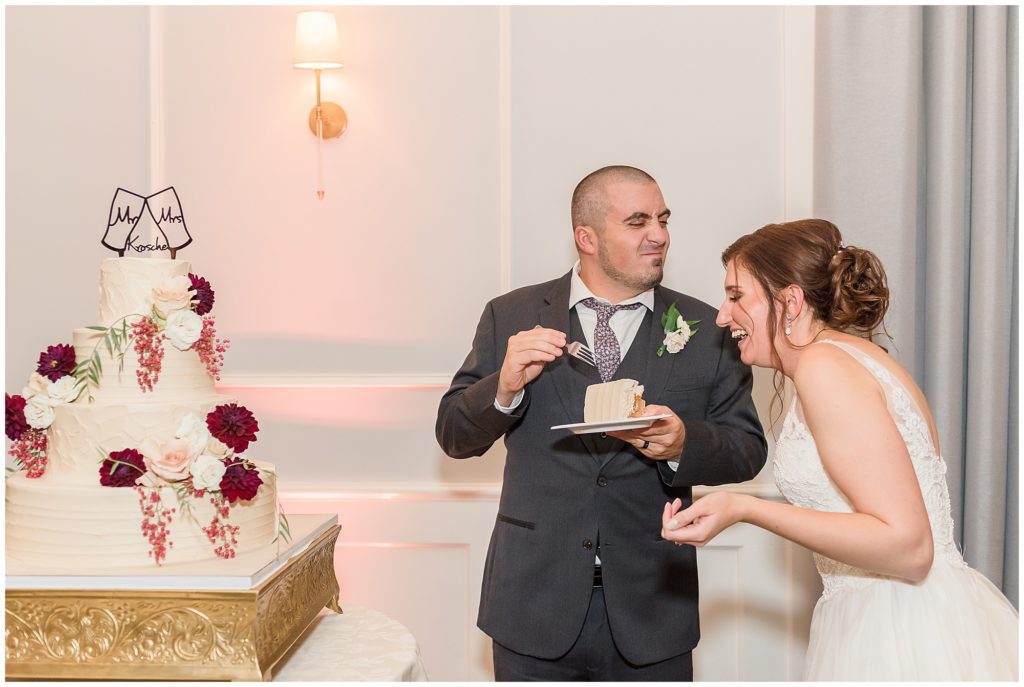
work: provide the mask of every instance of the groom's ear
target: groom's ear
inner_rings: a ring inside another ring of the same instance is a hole
[[[588,225],[579,225],[574,228],[574,237],[577,248],[581,254],[594,255],[597,251],[597,247],[594,238],[596,231]]]

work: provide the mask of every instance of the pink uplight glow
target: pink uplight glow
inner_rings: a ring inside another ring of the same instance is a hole
[[[262,420],[331,427],[382,428],[404,427],[425,424],[432,426],[437,403],[444,391],[442,387],[430,385],[398,385],[385,387],[372,386],[358,387],[248,387],[237,389],[227,386],[217,388],[220,393],[245,397],[247,406]]]

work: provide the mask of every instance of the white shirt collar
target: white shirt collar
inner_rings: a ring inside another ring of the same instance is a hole
[[[573,308],[581,301],[587,298],[593,297],[608,304],[609,300],[595,296],[585,284],[580,276],[580,271],[581,265],[578,259],[571,271],[571,279],[569,299],[569,310]],[[636,296],[622,301],[619,305],[624,305],[638,302],[643,304],[647,309],[653,312],[654,306],[654,289],[652,288]]]

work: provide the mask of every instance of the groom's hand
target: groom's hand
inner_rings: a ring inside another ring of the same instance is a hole
[[[508,406],[520,390],[539,376],[545,364],[561,356],[566,345],[566,335],[562,332],[537,326],[533,329],[521,332],[509,338],[506,354],[500,370],[496,399],[502,406]]]
[[[608,435],[616,437],[633,445],[645,456],[654,460],[677,460],[681,457],[686,437],[686,429],[684,423],[669,407],[660,405],[646,405],[644,416],[669,414],[669,417],[654,421],[652,426],[635,430],[608,432]]]

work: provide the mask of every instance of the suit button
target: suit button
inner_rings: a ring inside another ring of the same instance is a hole
[[[591,550],[593,549],[593,545],[592,541],[588,539],[584,539],[582,543],[583,548],[587,550]]]
[[[600,433],[600,438],[603,439],[607,439],[608,437],[607,433],[603,432]]]
[[[602,487],[607,486],[608,482],[608,479],[603,475],[602,475],[598,477],[597,482],[598,486]]]

